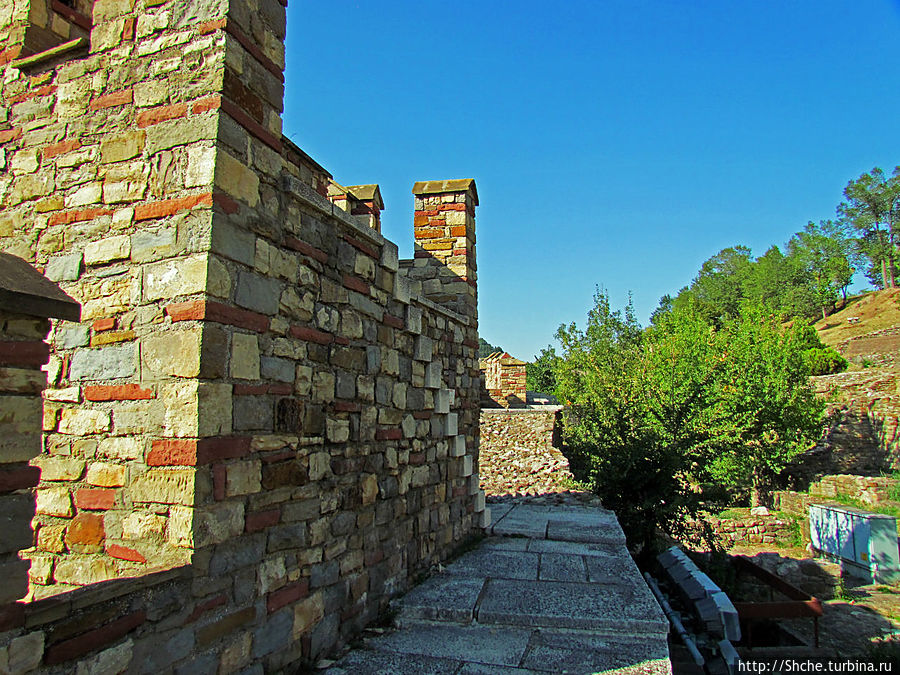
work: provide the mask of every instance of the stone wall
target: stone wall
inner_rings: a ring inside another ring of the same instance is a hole
[[[723,541],[738,545],[745,544],[771,544],[777,541],[784,543],[790,540],[793,535],[793,527],[792,522],[776,515],[752,515],[748,512],[746,516],[729,518],[709,517],[705,521],[712,527],[713,531],[721,537]]]
[[[66,49],[14,60],[3,66],[0,148],[0,245],[43,271],[83,305],[82,323],[54,325],[45,394],[35,545],[25,553],[32,561],[31,587],[38,609],[4,608],[0,650],[42,643],[46,668],[69,673],[72,658],[136,660],[139,647],[151,670],[185,665],[229,672],[253,663],[267,670],[314,658],[353,636],[420,572],[448,556],[485,524],[487,516],[477,480],[479,387],[474,212],[478,197],[473,180],[416,183],[416,260],[397,261],[397,247],[377,233],[371,213],[352,213],[365,194],[334,201],[331,175],[281,135],[285,12],[279,0],[99,0],[93,5],[89,55]],[[188,574],[163,605],[137,609],[149,583],[114,580],[155,573],[161,566]],[[0,12],[4,54],[22,55],[17,20]],[[100,581],[124,595],[97,607],[99,589],[70,590]]]
[[[850,475],[826,476],[810,485],[808,492],[784,491],[777,491],[772,494],[775,507],[803,518],[808,518],[810,504],[827,502],[841,495],[872,506],[892,501],[892,493],[900,481],[886,477],[873,477]]]
[[[482,394],[482,407],[521,408],[527,406],[526,375],[526,363],[513,357],[506,353],[497,352],[480,360],[480,367],[483,373],[484,387]]]

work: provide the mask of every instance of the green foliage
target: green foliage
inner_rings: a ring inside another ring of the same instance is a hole
[[[834,350],[828,347],[807,349],[803,353],[803,358],[804,364],[809,374],[814,376],[827,375],[842,372],[846,370],[848,366],[847,360]]]
[[[558,358],[553,347],[548,345],[537,357],[536,355],[534,362],[526,364],[526,387],[528,391],[554,395],[556,391],[556,379],[554,373],[554,366]]]
[[[650,550],[657,527],[676,537],[684,534],[684,521],[700,512],[704,496],[691,486],[712,476],[736,489],[762,488],[765,480],[813,441],[820,431],[822,407],[809,388],[801,353],[809,337],[800,327],[784,329],[761,309],[743,309],[737,319],[724,319],[719,328],[709,322],[700,303],[693,300],[657,316],[655,324],[643,331],[637,323],[630,304],[622,311],[612,311],[607,295],[598,291],[584,331],[573,324],[561,326],[556,336],[563,346],[555,367],[558,397],[569,406],[564,417],[565,442],[575,456],[576,475],[590,483],[605,505],[615,511],[633,547]]]
[[[502,352],[506,351],[501,347],[492,345],[483,338],[479,336],[479,358],[484,358],[498,351]]]

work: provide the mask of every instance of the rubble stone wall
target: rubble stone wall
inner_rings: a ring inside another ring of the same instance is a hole
[[[83,305],[81,324],[55,324],[47,373],[34,546],[29,549],[33,606],[18,603],[0,610],[0,652],[44,649],[40,664],[51,672],[71,672],[73,659],[95,660],[154,670],[190,664],[228,673],[254,663],[267,670],[314,658],[358,632],[418,573],[445,558],[483,526],[487,516],[477,480],[479,387],[474,235],[475,185],[471,180],[416,184],[416,260],[401,264],[396,247],[371,227],[371,218],[344,210],[327,198],[331,175],[281,135],[285,12],[280,0],[96,0],[88,54],[72,51],[14,60],[3,66],[0,147],[0,248],[28,260]],[[140,596],[154,582],[118,580],[156,574],[172,567],[169,601],[140,610]],[[4,54],[21,55],[16,21],[0,12]],[[102,588],[116,588],[117,600],[103,600]]]
[[[527,404],[526,377],[526,363],[505,354],[496,353],[480,360],[480,365],[484,382],[484,388],[482,392],[482,407],[489,408],[503,407],[508,408],[524,408]]]

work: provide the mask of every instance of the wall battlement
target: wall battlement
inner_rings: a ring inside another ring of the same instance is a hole
[[[81,304],[81,322],[54,322],[47,361],[34,541],[22,554],[30,560],[30,602],[0,607],[0,657],[36,651],[46,671],[69,672],[75,659],[96,666],[105,659],[155,670],[190,664],[229,673],[256,662],[268,670],[317,657],[357,633],[418,573],[446,557],[485,525],[487,514],[477,480],[479,389],[474,213],[478,200],[473,180],[416,183],[415,260],[398,261],[397,247],[378,232],[382,201],[376,185],[341,187],[323,167],[282,136],[285,9],[280,0],[96,0],[90,8],[90,45],[63,41],[43,53],[24,40],[45,0],[16,1],[13,12],[0,12],[3,81],[0,99],[0,248],[29,262]]]

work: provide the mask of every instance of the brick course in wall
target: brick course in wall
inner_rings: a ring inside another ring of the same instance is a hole
[[[480,360],[480,366],[484,382],[484,387],[482,391],[482,407],[524,408],[527,404],[526,377],[526,363],[509,355],[508,353],[497,352]]]
[[[30,25],[27,11],[0,17],[0,35],[8,55],[0,97],[0,245],[58,282],[82,307],[82,323],[57,322],[50,335],[51,349],[13,345],[0,349],[0,366],[47,361],[36,508],[34,544],[23,553],[31,562],[31,594],[37,601],[0,608],[0,659],[15,660],[27,650],[47,672],[71,672],[74,658],[90,668],[189,668],[230,673],[253,664],[268,670],[315,658],[352,637],[419,573],[447,557],[485,525],[484,498],[478,487],[479,397],[474,180],[428,181],[414,185],[416,259],[399,262],[396,247],[377,232],[380,194],[354,185],[345,205],[336,203],[329,173],[281,135],[285,12],[279,0],[104,0],[94,5],[88,55],[66,49],[22,58],[21,27]],[[91,584],[105,581],[119,594],[112,601]]]

